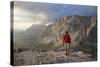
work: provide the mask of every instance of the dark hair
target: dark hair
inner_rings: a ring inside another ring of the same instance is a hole
[[[68,33],[68,31],[65,31],[65,33]]]

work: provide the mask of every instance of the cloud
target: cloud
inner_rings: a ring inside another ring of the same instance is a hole
[[[43,3],[33,2],[29,2],[15,1],[14,4],[14,23],[24,23],[26,26],[27,23],[27,26],[25,27],[29,28],[27,27],[31,25],[29,24],[35,24],[33,25],[39,24],[43,24],[47,26],[50,24],[49,22],[54,20],[63,16],[75,15],[86,16],[96,16],[97,14],[97,7],[95,6],[91,6],[77,5],[60,4]],[[22,27],[20,27],[22,30],[23,25]],[[17,24],[16,28],[17,30],[17,26],[18,26]],[[53,23],[52,21],[51,23]]]
[[[14,23],[14,30],[20,30],[24,31],[33,25],[38,25],[42,23],[41,21],[37,21],[37,22],[32,23],[34,22],[23,22],[19,23],[18,21],[18,23]]]
[[[45,24],[45,26],[48,26],[52,24],[53,23],[49,23]]]
[[[32,24],[31,23],[27,23],[23,22],[24,23],[14,23],[14,30],[22,30],[23,31],[30,27]]]
[[[35,21],[39,20],[43,21],[47,20],[47,18],[46,14],[40,12],[36,13],[34,12],[30,12],[24,9],[19,7],[15,7],[14,10],[14,20],[15,22],[20,21]]]
[[[30,27],[30,26],[34,24],[34,25],[41,24],[42,24],[47,21],[47,15],[43,13],[39,12],[38,13],[32,12],[31,12],[28,10],[26,10],[22,8],[16,6],[14,9],[14,29],[24,30]]]

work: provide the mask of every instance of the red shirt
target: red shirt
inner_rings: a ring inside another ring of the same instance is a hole
[[[63,37],[63,42],[68,43],[72,42],[71,41],[71,39],[69,35],[67,34],[66,33]]]

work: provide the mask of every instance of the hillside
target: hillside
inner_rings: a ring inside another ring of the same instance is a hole
[[[70,59],[75,58],[74,60],[69,60],[68,62],[76,62],[76,61],[90,61],[91,60],[93,61],[94,60],[95,61],[97,59],[97,17],[96,16],[77,16],[77,15],[74,15],[74,16],[64,16],[64,17],[62,17],[60,19],[57,19],[54,21],[56,23],[51,24],[47,26],[39,25],[39,26],[35,26],[33,25],[31,27],[23,32],[21,32],[21,34],[18,34],[18,35],[20,35],[19,40],[17,40],[15,39],[15,43],[14,43],[14,51],[15,51],[15,54],[14,55],[15,55],[15,65],[18,62],[20,63],[18,65],[23,65],[23,64],[45,64],[45,63],[43,63],[44,61],[42,62],[42,60],[37,59],[39,61],[35,62],[31,59],[28,58],[29,61],[31,62],[27,62],[26,63],[23,61],[21,62],[20,59],[22,59],[25,60],[26,58],[25,57],[27,57],[28,56],[27,54],[33,54],[28,57],[32,58],[32,57],[37,57],[37,56],[35,56],[35,55],[39,54],[40,56],[42,56],[42,54],[46,54],[45,56],[48,56],[51,55],[50,51],[52,51],[53,52],[53,54],[57,53],[57,56],[56,55],[53,55],[53,57],[56,57],[59,56],[59,54],[62,54],[62,55],[60,55],[60,57],[62,57],[62,59],[61,58],[55,59],[53,62],[50,62],[51,63],[65,62],[66,63],[67,62],[66,56],[64,56],[64,50],[61,45],[62,45],[62,36],[65,30],[67,30],[69,33],[72,39],[72,42],[71,45],[72,47],[71,47],[71,56],[69,56]],[[83,58],[85,57],[85,59],[80,58],[80,56],[75,57],[76,55],[79,55],[80,51],[82,54],[81,56],[82,57],[82,55],[85,56]],[[44,60],[47,61],[46,59],[49,59],[49,58],[54,59],[54,58],[51,57],[48,57]],[[77,37],[80,36],[79,40],[77,40]],[[48,60],[48,64],[50,60]],[[78,34],[78,32],[81,32]],[[39,58],[42,59],[42,57]],[[59,61],[60,59],[61,61]],[[63,55],[63,58],[62,55]],[[25,57],[22,56],[25,56]],[[16,36],[15,37],[16,38]],[[34,53],[36,53],[34,54]],[[20,58],[18,59],[18,58]],[[87,59],[87,58],[89,58]],[[17,35],[17,34],[16,35]],[[22,36],[21,35],[22,35]],[[18,38],[18,37],[17,37]],[[79,53],[78,53],[79,52]],[[24,55],[25,54],[25,55]],[[47,54],[48,54],[48,55]],[[43,56],[44,56],[44,55]],[[31,56],[31,57],[30,56]],[[24,58],[24,59],[23,58]],[[35,59],[36,60],[36,59]],[[20,62],[19,61],[20,61]]]
[[[48,26],[44,32],[40,35],[38,36],[36,40],[37,40],[38,43],[43,44],[48,44],[52,43],[55,45],[53,46],[58,46],[62,44],[62,36],[65,30],[69,31],[69,33],[71,36],[72,40],[72,44],[75,45],[75,40],[78,35],[80,36],[80,39],[81,43],[84,42],[84,44],[88,42],[88,43],[92,43],[91,42],[95,44],[96,44],[97,40],[97,35],[96,31],[97,33],[97,28],[96,17],[94,16],[66,16],[60,19],[57,19],[54,24]],[[80,34],[77,33],[80,32]],[[94,38],[95,39],[92,38],[93,36]]]

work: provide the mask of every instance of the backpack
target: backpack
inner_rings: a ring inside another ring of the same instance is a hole
[[[65,36],[64,34],[63,40],[64,42],[69,43],[71,42],[71,39],[69,35],[67,33]]]

